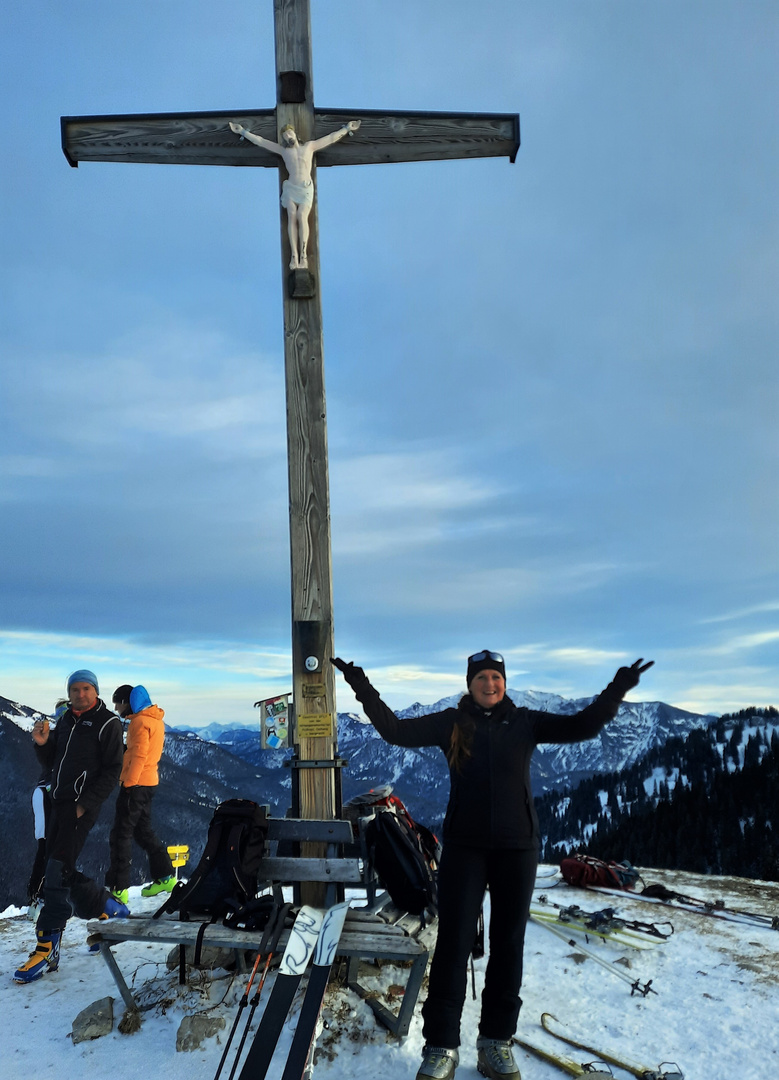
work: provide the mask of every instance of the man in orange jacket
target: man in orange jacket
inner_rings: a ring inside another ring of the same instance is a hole
[[[133,839],[147,853],[152,882],[142,890],[142,896],[152,896],[165,892],[171,892],[175,884],[175,877],[170,857],[165,846],[155,833],[151,819],[151,803],[159,782],[158,765],[163,750],[165,730],[164,711],[152,702],[146,689],[140,685],[133,688],[122,686],[114,693],[114,707],[121,717],[129,720],[126,738],[126,749],[122,768],[114,822],[110,835],[110,865],[106,875],[106,884],[115,899],[127,904]]]

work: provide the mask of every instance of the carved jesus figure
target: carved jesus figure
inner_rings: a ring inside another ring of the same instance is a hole
[[[286,166],[289,178],[283,181],[281,203],[286,210],[288,218],[288,232],[291,251],[290,269],[304,269],[308,267],[307,248],[309,233],[308,217],[313,203],[314,187],[311,174],[314,155],[318,150],[333,144],[347,135],[353,134],[360,126],[360,121],[355,120],[321,138],[300,144],[293,126],[287,124],[281,131],[281,145],[250,132],[238,123],[229,122],[230,129],[236,134],[280,156]]]

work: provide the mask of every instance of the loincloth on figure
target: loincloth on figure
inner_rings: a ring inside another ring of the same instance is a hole
[[[305,184],[296,183],[288,179],[283,182],[281,200],[281,204],[286,210],[292,202],[298,206],[309,207],[313,206],[314,190],[314,186],[312,181]]]

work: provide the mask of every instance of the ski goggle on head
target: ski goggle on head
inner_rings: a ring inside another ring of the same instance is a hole
[[[483,650],[468,657],[468,664],[475,663],[485,660],[492,660],[502,664],[505,663],[503,656],[499,653],[488,650]]]

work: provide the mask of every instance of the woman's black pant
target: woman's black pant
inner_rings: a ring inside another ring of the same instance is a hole
[[[172,863],[166,848],[155,833],[151,819],[151,806],[156,786],[121,787],[117,799],[114,823],[109,837],[110,855],[110,865],[105,878],[108,887],[119,890],[126,889],[130,884],[132,845],[134,840],[146,853],[149,860],[151,878],[156,881],[173,875]]]
[[[455,846],[450,841],[444,847],[439,873],[439,913],[437,941],[430,971],[428,997],[422,1009],[424,1038],[429,1045],[456,1048],[460,1043],[460,1022],[467,986],[467,963],[476,937],[478,918],[486,887],[490,892],[489,954],[482,997],[479,1034],[488,1038],[509,1040],[515,1032],[520,1008],[524,939],[539,855],[536,850],[484,849]]]

